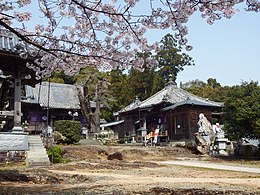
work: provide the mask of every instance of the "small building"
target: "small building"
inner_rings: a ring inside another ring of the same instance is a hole
[[[138,130],[142,129],[146,129],[148,134],[159,128],[160,130],[159,134],[165,137],[167,134],[167,139],[172,140],[193,139],[194,133],[198,131],[197,123],[199,114],[203,113],[212,124],[213,118],[218,118],[219,109],[223,106],[223,103],[211,101],[207,99],[196,96],[180,88],[173,82],[169,82],[165,88],[143,101],[141,101],[137,98],[134,102],[116,113],[117,118],[124,121],[122,128],[122,132],[118,135],[135,136],[138,134]]]
[[[87,123],[84,119],[81,113],[80,103],[79,101],[77,89],[75,85],[47,82],[41,82],[33,87],[29,86],[25,86],[25,97],[22,98],[22,107],[24,114],[23,120],[28,122],[29,124],[28,130],[32,132],[41,132],[42,128],[47,125],[53,126],[56,120],[76,120],[80,121],[83,125]],[[91,101],[91,107],[95,109],[95,103]]]

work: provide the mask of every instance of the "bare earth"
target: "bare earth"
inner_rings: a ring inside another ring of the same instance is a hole
[[[190,151],[184,148],[152,147],[140,147],[118,146],[109,147],[103,146],[63,146],[63,157],[70,160],[70,163],[62,164],[55,164],[49,167],[33,168],[27,168],[23,166],[0,166],[0,194],[260,194],[260,173],[247,173],[234,171],[216,170],[205,168],[200,168],[159,163],[165,161],[173,160],[211,162],[228,165],[245,166],[260,168],[260,161],[250,161],[213,158],[194,154]]]

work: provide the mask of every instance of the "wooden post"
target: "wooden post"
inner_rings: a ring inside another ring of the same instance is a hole
[[[188,125],[188,129],[189,139],[191,140],[193,137],[191,129],[191,123],[190,125],[191,122],[190,117],[191,119],[190,113],[188,110],[187,115],[188,120],[187,118]]]
[[[21,109],[21,78],[19,75],[18,78],[15,78],[14,93],[14,126],[21,126],[21,118],[22,114]]]

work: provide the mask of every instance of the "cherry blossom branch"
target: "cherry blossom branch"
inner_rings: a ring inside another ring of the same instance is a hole
[[[0,26],[12,32],[24,42],[25,46],[29,45],[31,46],[26,48],[29,54],[37,50],[41,56],[35,63],[37,66],[30,64],[28,66],[35,70],[39,77],[48,74],[52,71],[58,69],[64,70],[68,73],[74,73],[83,66],[92,65],[98,67],[102,66],[111,68],[116,67],[119,63],[127,66],[131,64],[135,67],[142,68],[143,64],[143,60],[136,58],[136,54],[139,50],[150,52],[159,48],[157,43],[149,45],[145,35],[148,30],[157,29],[171,29],[180,45],[188,50],[193,49],[188,44],[187,36],[188,30],[186,24],[191,16],[196,12],[200,12],[202,17],[210,25],[223,17],[230,18],[238,11],[234,7],[240,3],[246,3],[246,11],[253,11],[258,12],[260,9],[260,4],[259,0],[149,0],[149,2],[142,1],[142,3],[148,3],[148,11],[143,12],[139,12],[134,8],[142,4],[137,0],[126,0],[118,2],[115,0],[108,1],[102,0],[38,0],[39,14],[44,21],[40,24],[32,24],[30,9],[35,5],[31,0],[17,0],[13,1],[3,0],[0,3]],[[18,29],[16,24],[24,23],[24,28]],[[25,12],[26,8],[29,12]],[[34,26],[33,30],[30,29]]]
[[[132,27],[129,21],[125,18],[124,13],[128,11],[127,10],[131,7],[129,5],[126,10],[122,13],[113,12],[109,12],[104,10],[99,10],[91,8],[87,6],[85,6],[80,3],[76,0],[70,0],[73,2],[77,5],[81,7],[85,10],[86,9],[91,11],[94,12],[105,14],[112,16],[118,16],[122,18],[123,18],[123,19],[127,24],[129,28],[130,28],[132,32],[140,42],[141,40]],[[101,2],[100,0],[99,3]]]
[[[56,56],[56,54],[52,52],[50,52],[48,48],[47,50],[46,48],[42,46],[37,44],[29,39],[24,35],[20,33],[1,20],[0,21],[0,26],[1,26],[7,29],[11,32],[13,33],[23,41],[41,50],[51,54],[55,56]]]

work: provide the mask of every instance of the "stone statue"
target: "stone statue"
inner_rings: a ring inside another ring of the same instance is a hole
[[[210,134],[212,132],[212,128],[211,124],[204,115],[205,114],[201,113],[199,115],[199,119],[198,124],[197,122],[199,128],[198,132],[201,133],[205,134],[206,135]]]

